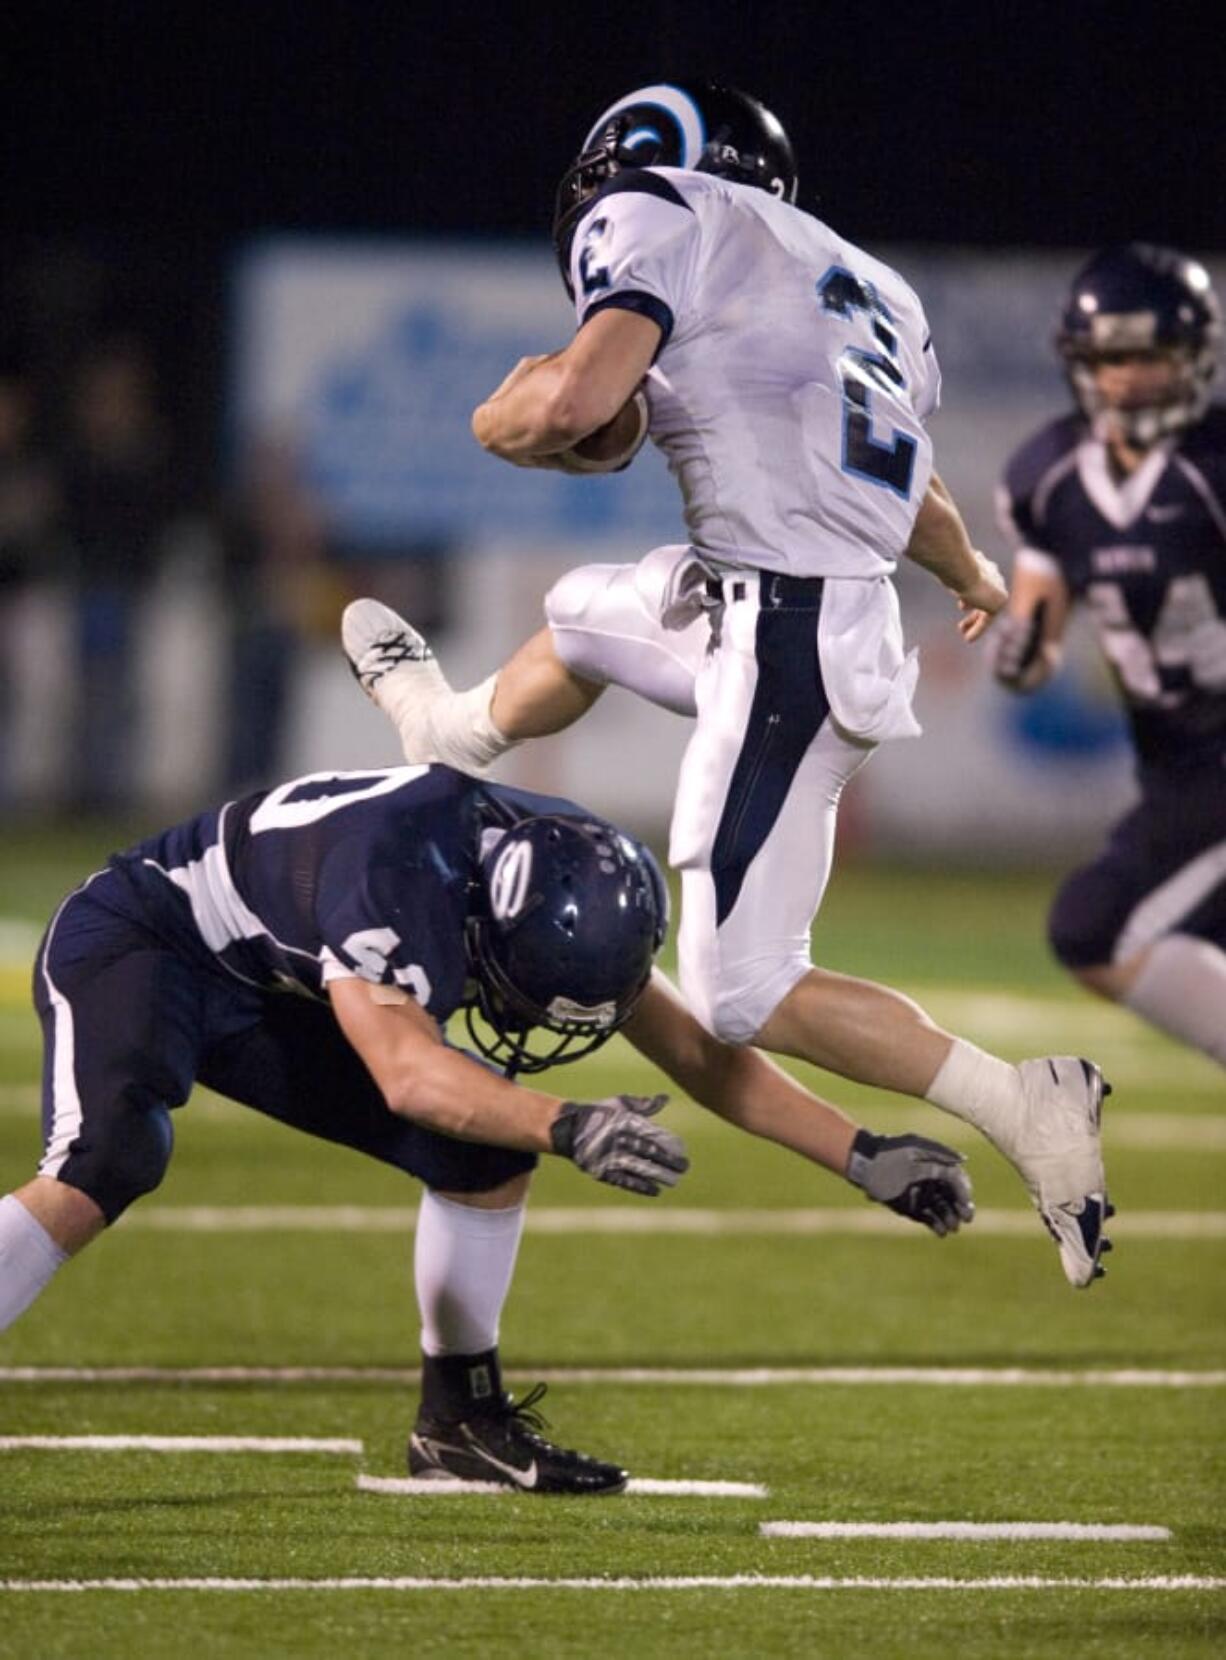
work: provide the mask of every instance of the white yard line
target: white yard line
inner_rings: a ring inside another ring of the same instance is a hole
[[[111,1578],[88,1580],[0,1580],[0,1592],[79,1593],[90,1591],[142,1592],[146,1591],[277,1592],[318,1591],[393,1591],[397,1592],[554,1590],[575,1591],[799,1590],[808,1591],[970,1591],[1100,1590],[1141,1592],[1226,1591],[1226,1577],[1182,1575],[1087,1577],[997,1576],[976,1578],[932,1577],[888,1577],[741,1574],[724,1576],[676,1576],[603,1578],[471,1577],[201,1578]]]
[[[562,1367],[507,1371],[508,1377],[564,1385],[619,1385],[736,1387],[797,1386],[879,1386],[1091,1388],[1135,1388],[1186,1389],[1226,1387],[1226,1370],[1100,1369],[1073,1370],[1022,1367],[878,1366],[714,1368],[654,1367]],[[0,1384],[89,1384],[166,1383],[211,1386],[220,1384],[355,1383],[415,1386],[421,1381],[416,1367],[276,1366],[165,1367],[151,1366],[104,1367],[0,1366]]]
[[[149,1451],[163,1453],[296,1453],[362,1455],[364,1442],[356,1439],[250,1436],[174,1436],[127,1434],[111,1435],[56,1436],[51,1435],[0,1436],[0,1451],[24,1450],[69,1451]]]
[[[678,1206],[648,1209],[626,1206],[528,1208],[527,1231],[543,1235],[730,1236],[873,1236],[914,1239],[914,1225],[884,1209],[851,1208],[799,1209],[707,1209]],[[417,1212],[408,1207],[262,1205],[258,1206],[151,1206],[133,1208],[118,1224],[121,1228],[190,1233],[301,1232],[405,1233],[413,1230]],[[1122,1239],[1226,1239],[1226,1211],[1133,1211],[1121,1212],[1111,1230]],[[1030,1236],[1039,1225],[1033,1211],[989,1209],[978,1211],[973,1225],[977,1237]]]
[[[769,1538],[868,1539],[947,1539],[963,1541],[1022,1540],[1108,1541],[1164,1541],[1173,1537],[1169,1528],[1153,1525],[1075,1523],[1067,1522],[1023,1522],[975,1523],[962,1521],[869,1523],[843,1522],[774,1521],[759,1524],[759,1534]]]
[[[359,1474],[356,1480],[358,1490],[374,1494],[434,1498],[480,1494],[505,1495],[513,1490],[502,1484],[472,1480],[380,1477]],[[767,1499],[770,1489],[760,1484],[718,1480],[696,1480],[631,1478],[624,1490],[629,1496],[693,1496],[697,1497]]]

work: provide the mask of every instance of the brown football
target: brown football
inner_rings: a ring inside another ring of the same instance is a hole
[[[637,389],[612,419],[582,439],[559,457],[569,469],[579,472],[595,472],[612,471],[629,463],[646,437],[648,418],[647,401],[642,391]]]

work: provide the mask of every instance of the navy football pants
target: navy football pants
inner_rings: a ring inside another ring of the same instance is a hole
[[[203,956],[191,961],[129,915],[117,914],[101,902],[114,878],[104,871],[64,903],[47,932],[35,966],[34,995],[44,1032],[43,1114],[44,1154],[39,1170],[87,1193],[112,1223],[134,1199],[159,1185],[174,1145],[170,1110],[182,1105],[197,1082],[297,1129],[368,1154],[446,1192],[484,1192],[535,1166],[535,1155],[450,1139],[393,1115],[326,1004],[290,993],[268,993],[238,980]]]

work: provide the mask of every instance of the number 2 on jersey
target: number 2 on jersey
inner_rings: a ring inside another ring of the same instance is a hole
[[[905,499],[909,498],[917,446],[914,439],[895,429],[887,442],[872,436],[871,392],[874,388],[891,395],[906,385],[898,363],[898,339],[891,315],[872,284],[861,280],[843,266],[831,266],[815,285],[824,312],[850,321],[858,313],[864,313],[881,350],[876,352],[848,346],[837,360],[844,401],[842,469],[890,490]]]

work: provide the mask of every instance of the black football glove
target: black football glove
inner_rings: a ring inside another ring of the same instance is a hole
[[[862,1128],[854,1139],[846,1173],[848,1179],[874,1199],[907,1218],[922,1223],[940,1237],[957,1231],[962,1222],[971,1223],[974,1213],[970,1181],[962,1169],[963,1155],[936,1141],[913,1133],[896,1137],[878,1136]]]
[[[648,1196],[657,1196],[662,1187],[673,1187],[690,1165],[681,1140],[675,1133],[646,1121],[668,1101],[665,1094],[649,1098],[621,1094],[595,1102],[565,1102],[551,1126],[552,1151],[572,1160],[579,1168],[599,1181]]]

